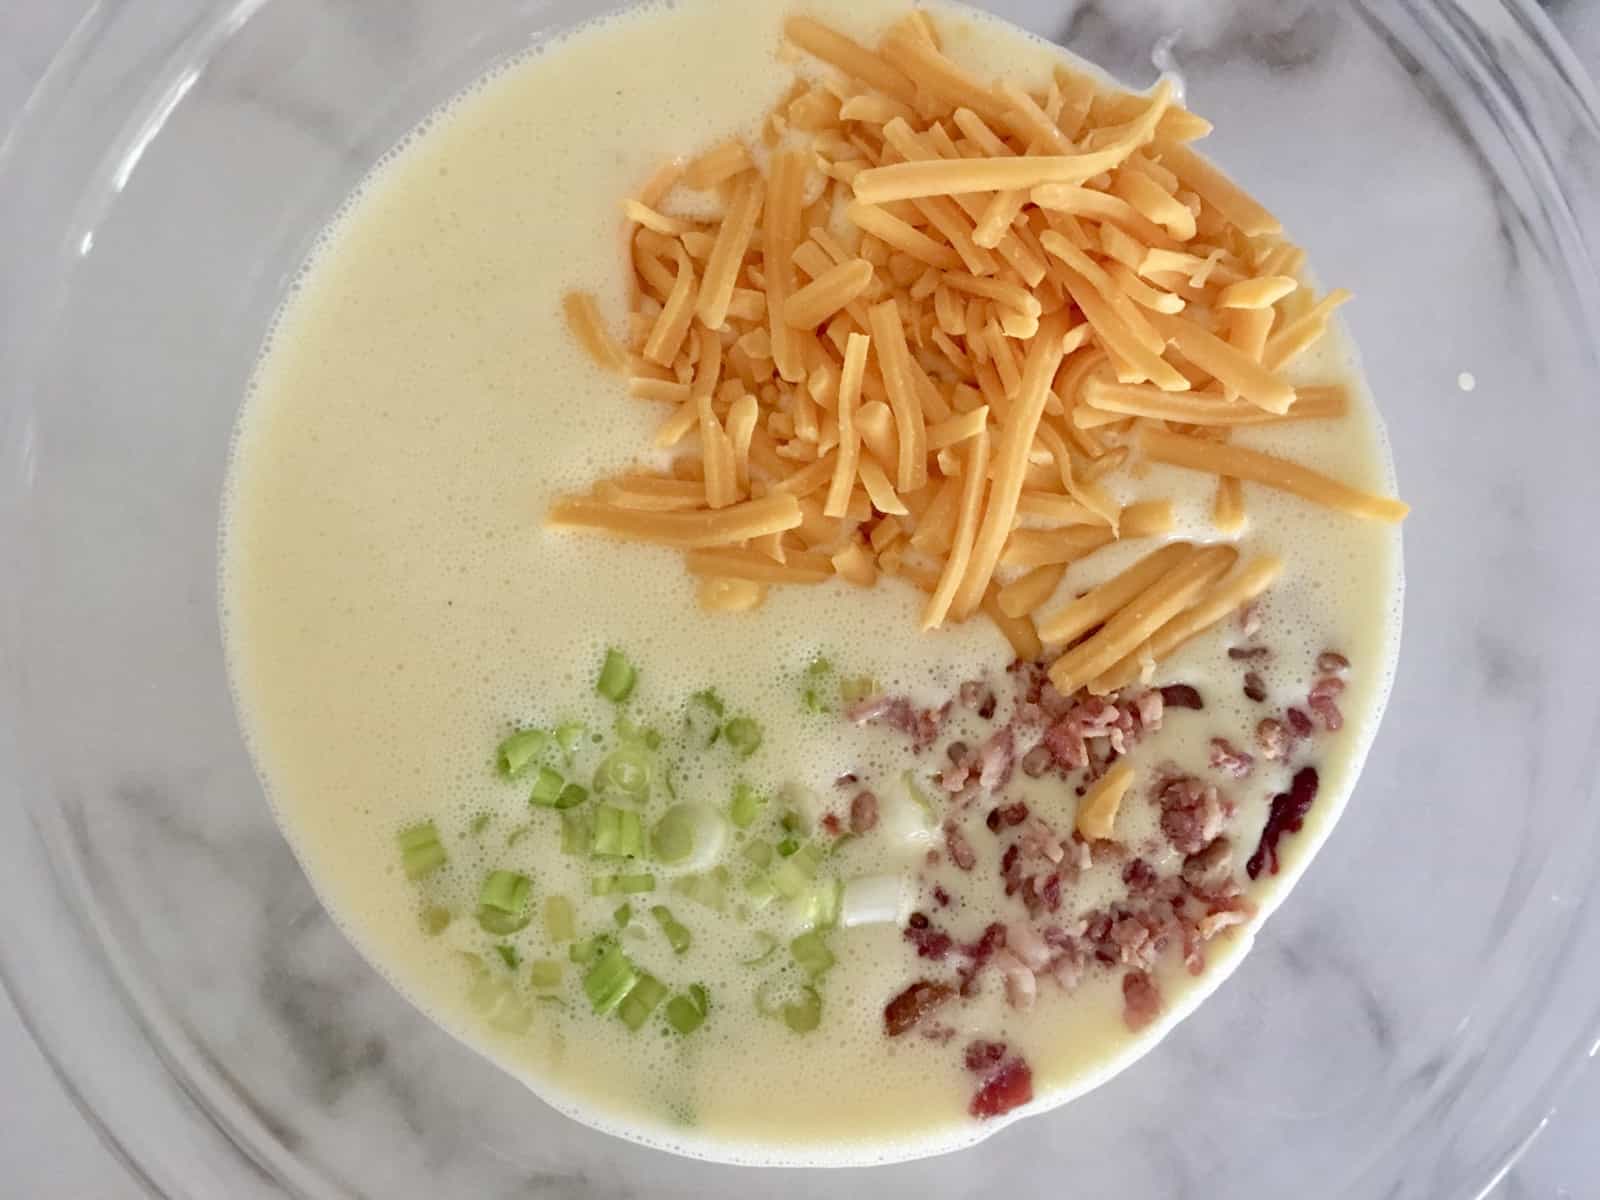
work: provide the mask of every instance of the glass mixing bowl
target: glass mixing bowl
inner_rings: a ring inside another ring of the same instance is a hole
[[[1348,317],[1387,415],[1410,518],[1407,641],[1386,725],[1341,829],[1235,977],[1152,1055],[1088,1098],[1013,1127],[963,1154],[864,1173],[750,1172],[672,1158],[580,1128],[431,1026],[358,957],[323,913],[272,822],[234,723],[216,627],[216,515],[231,427],[264,330],[317,232],[372,163],[414,123],[497,61],[597,10],[572,0],[429,0],[357,6],[313,0],[128,0],[96,7],[54,65],[0,153],[0,910],[0,971],[34,1034],[85,1112],[150,1191],[171,1196],[803,1195],[883,1189],[930,1194],[1235,1195],[1467,1197],[1488,1188],[1521,1148],[1599,1025],[1596,761],[1600,499],[1594,188],[1599,145],[1594,91],[1542,17],[1523,0],[1080,4],[998,0],[990,7],[1144,85],[1155,61],[1181,69],[1193,104],[1217,121],[1212,151],[1277,209],[1326,274],[1359,294]]]

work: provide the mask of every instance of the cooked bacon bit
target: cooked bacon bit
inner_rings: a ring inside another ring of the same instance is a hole
[[[1343,680],[1333,676],[1324,676],[1315,681],[1309,692],[1309,699],[1314,701],[1319,698],[1331,698],[1342,694],[1346,686]]]
[[[1253,756],[1237,748],[1226,738],[1214,737],[1210,741],[1210,750],[1209,763],[1212,768],[1221,770],[1235,778],[1242,778],[1250,773],[1253,768],[1254,760]]]
[[[1014,827],[1023,823],[1029,816],[1028,806],[1021,801],[996,809],[1000,820],[1007,826]]]
[[[1197,689],[1192,686],[1184,684],[1174,684],[1161,687],[1160,692],[1165,707],[1201,710],[1205,707],[1201,696]]]
[[[1066,855],[1060,837],[1047,823],[1034,818],[1022,832],[1018,843],[1024,852],[1037,858],[1043,858],[1054,864],[1060,863]]]
[[[1218,836],[1201,850],[1188,856],[1184,862],[1181,875],[1185,884],[1198,895],[1209,897],[1223,896],[1233,890],[1232,867],[1232,843],[1226,836]]]
[[[1068,772],[1079,769],[1087,764],[1088,757],[1084,739],[1074,722],[1069,718],[1056,723],[1047,729],[1041,744],[1052,756],[1056,764]]]
[[[1227,812],[1225,805],[1216,787],[1189,776],[1168,780],[1159,791],[1159,801],[1162,811],[1160,821],[1161,829],[1176,850],[1187,855],[1200,850],[1219,834]]]
[[[919,979],[889,1001],[884,1010],[886,1033],[891,1037],[899,1036],[914,1026],[924,1017],[949,1000],[954,994],[954,989],[947,985]]]
[[[838,817],[834,814],[828,813],[823,816],[819,823],[824,832],[831,836],[837,837],[842,831],[842,826]]]
[[[980,681],[967,681],[960,686],[959,693],[960,700],[964,707],[976,712],[981,719],[987,720],[993,717],[996,707],[996,698],[992,688]]]
[[[1149,974],[1141,970],[1131,970],[1124,975],[1122,988],[1124,1001],[1123,1015],[1125,1023],[1131,1031],[1138,1032],[1152,1022],[1161,1010],[1161,997],[1155,982]]]
[[[976,854],[960,829],[952,822],[946,822],[944,826],[946,846],[952,861],[960,870],[971,871],[977,862]]]
[[[857,725],[881,722],[911,738],[915,750],[921,752],[935,741],[948,712],[949,704],[937,709],[918,709],[905,697],[875,696],[853,703],[845,709],[846,718]]]
[[[913,911],[908,918],[908,925],[914,929],[925,929],[929,927],[930,923],[929,918],[923,913],[919,911]]]
[[[933,896],[936,903],[941,907],[948,907],[951,902],[951,898],[949,894],[942,885],[936,885],[933,891]]]
[[[1052,956],[1051,948],[1044,938],[1030,923],[1019,921],[1007,925],[1006,943],[1008,948],[1030,970],[1039,970],[1048,963]]]
[[[1148,965],[1153,956],[1153,951],[1150,945],[1152,935],[1150,929],[1134,915],[1115,920],[1110,929],[1110,941],[1115,948],[1117,958],[1125,965]]]
[[[855,785],[858,781],[858,776],[853,772],[847,772],[837,777],[835,781],[835,786],[839,788],[847,788]]]
[[[1126,864],[1122,873],[1122,881],[1133,894],[1147,894],[1154,891],[1158,878],[1154,868],[1143,857],[1136,857]]]
[[[904,939],[916,947],[918,957],[941,962],[954,946],[951,936],[930,926],[924,916],[923,923],[919,926],[914,922],[902,931]]]
[[[850,814],[850,831],[855,834],[863,834],[877,826],[879,813],[877,796],[869,790],[864,790],[856,795],[851,803]]]
[[[1030,1010],[1037,996],[1037,982],[1034,972],[1009,950],[1004,949],[997,952],[992,961],[1003,977],[1008,1002],[1012,1008],[1022,1011]]]
[[[1270,647],[1259,646],[1237,646],[1229,648],[1228,653],[1229,658],[1236,661],[1251,661],[1268,657],[1271,653]]]
[[[1226,928],[1245,924],[1248,918],[1246,913],[1232,909],[1223,909],[1208,914],[1201,918],[1197,924],[1198,932],[1202,938],[1209,940]]]
[[[1334,732],[1342,728],[1343,722],[1342,712],[1332,698],[1325,696],[1316,696],[1309,699],[1309,706],[1322,722],[1327,731]]]
[[[1347,657],[1337,652],[1331,651],[1325,651],[1319,655],[1316,661],[1316,669],[1320,672],[1327,674],[1334,674],[1348,670],[1351,664]]]
[[[1243,692],[1246,697],[1254,702],[1263,702],[1267,696],[1266,686],[1260,674],[1254,671],[1250,671],[1245,674],[1243,681]]]
[[[964,1058],[966,1068],[970,1071],[982,1075],[999,1064],[1005,1056],[1007,1047],[1004,1042],[980,1040],[971,1041],[966,1048]]]
[[[1164,691],[1151,689],[1143,692],[1133,701],[1133,708],[1143,729],[1149,732],[1154,732],[1160,729],[1163,721],[1165,706]]]
[[[1008,726],[998,731],[989,738],[977,752],[979,783],[984,789],[992,791],[1004,786],[1010,780],[1015,753],[1014,735]]]
[[[1266,718],[1258,723],[1255,733],[1256,742],[1263,756],[1270,761],[1279,761],[1287,757],[1290,739],[1288,731],[1282,722],[1272,718]]]
[[[1308,737],[1314,732],[1314,727],[1309,717],[1302,711],[1291,706],[1286,712],[1286,719],[1291,732],[1297,737]]]
[[[1042,907],[1051,912],[1056,912],[1060,909],[1062,880],[1060,873],[1052,873],[1044,879],[1043,883],[1038,885],[1036,892],[1039,903]]]
[[[1031,748],[1023,757],[1020,765],[1024,774],[1031,778],[1038,778],[1044,775],[1050,768],[1054,761],[1054,756],[1049,747],[1041,743]]]
[[[1003,1065],[983,1083],[969,1105],[969,1113],[976,1118],[985,1119],[1003,1114],[1031,1101],[1033,1097],[1030,1068],[1021,1058],[1013,1058]]]
[[[1238,617],[1238,626],[1246,637],[1251,637],[1259,632],[1261,625],[1260,606],[1258,601],[1253,601],[1240,610]]]
[[[1246,864],[1246,872],[1252,880],[1258,878],[1264,865],[1272,875],[1279,872],[1278,840],[1287,833],[1299,832],[1317,794],[1319,785],[1319,775],[1315,768],[1307,766],[1297,771],[1291,782],[1290,790],[1273,797],[1258,847]]]
[[[997,951],[1005,946],[1006,926],[997,922],[992,922],[987,926],[977,942],[961,947],[961,953],[969,959],[969,965],[959,973],[961,995],[965,997],[973,994],[978,975]]]
[[[1001,873],[1005,886],[1005,895],[1014,895],[1021,885],[1022,878],[1019,866],[1021,851],[1020,844],[1012,842],[1003,853],[1001,863]]]
[[[959,740],[955,740],[946,745],[946,755],[952,764],[964,764],[970,756],[970,748],[966,742]]]
[[[925,1040],[943,1044],[948,1043],[955,1035],[956,1031],[953,1027],[940,1023],[934,1023],[920,1028],[920,1036]]]

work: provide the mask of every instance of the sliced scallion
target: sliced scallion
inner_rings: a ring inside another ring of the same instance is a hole
[[[517,970],[520,964],[520,954],[516,947],[508,943],[496,944],[494,949],[507,968],[513,971]]]
[[[609,649],[606,654],[596,685],[597,693],[616,704],[624,702],[631,696],[637,681],[637,672],[624,655],[616,649]]]
[[[739,960],[740,965],[751,967],[760,966],[767,962],[777,950],[779,943],[777,938],[765,931],[756,931],[755,935],[759,948],[752,957]]]
[[[562,964],[556,960],[540,960],[532,963],[530,967],[530,984],[536,988],[553,988],[560,985],[563,972]]]
[[[560,773],[547,766],[541,766],[534,780],[529,799],[531,805],[538,807],[558,807],[561,793],[566,781]]]
[[[839,880],[834,877],[815,881],[804,899],[804,921],[811,929],[825,929],[834,927],[839,921],[843,888]]]
[[[564,854],[575,855],[586,855],[590,853],[593,833],[592,822],[587,813],[573,811],[561,812],[561,850]]]
[[[824,936],[821,932],[814,930],[798,936],[791,941],[789,948],[792,956],[797,965],[810,976],[814,978],[826,972],[836,961],[834,956],[828,948]]]
[[[815,845],[809,844],[797,849],[776,866],[771,873],[770,880],[777,893],[790,900],[797,899],[806,892],[815,876],[821,860],[821,853]]]
[[[875,680],[868,676],[855,676],[841,679],[839,688],[841,700],[847,704],[866,699],[878,694],[878,688]]]
[[[591,882],[591,893],[596,896],[603,896],[615,894],[634,894],[652,891],[656,888],[656,879],[652,874],[637,873],[635,874],[619,874],[596,876]]]
[[[715,691],[709,689],[694,693],[686,704],[685,721],[689,744],[694,747],[710,746],[720,735],[722,722],[725,715],[725,705]]]
[[[825,699],[825,682],[832,673],[832,665],[826,658],[818,657],[808,666],[803,680],[801,697],[803,706],[814,713],[824,713],[829,711],[830,707]]]
[[[569,949],[569,960],[574,963],[586,966],[594,964],[615,944],[611,935],[602,933],[573,944]]]
[[[766,799],[747,783],[740,781],[735,786],[730,808],[730,819],[735,826],[741,829],[749,828],[757,820],[766,804]]]
[[[543,911],[544,924],[547,939],[552,942],[570,941],[575,937],[576,931],[574,908],[571,901],[565,895],[551,895],[546,898]]]
[[[438,936],[449,926],[452,920],[452,915],[448,909],[437,906],[429,906],[422,911],[421,918],[421,924],[424,931],[428,936]]]
[[[743,856],[759,868],[766,869],[771,863],[775,852],[772,844],[759,839],[748,842],[742,850]]]
[[[404,829],[396,837],[401,850],[403,870],[408,879],[415,880],[425,877],[447,861],[447,855],[439,840],[436,828],[431,820]]]
[[[709,1008],[709,994],[704,986],[696,984],[690,987],[686,993],[675,996],[668,1002],[665,1012],[668,1024],[679,1034],[686,1035],[693,1033],[704,1024]]]
[[[630,1030],[635,1031],[642,1027],[653,1011],[667,995],[668,987],[646,972],[639,972],[636,982],[616,1009],[618,1016]]]
[[[653,828],[651,838],[652,855],[659,861],[687,869],[702,869],[710,866],[721,857],[727,841],[728,825],[726,818],[710,806],[696,803],[680,803],[668,809]]]
[[[624,745],[608,754],[597,767],[593,781],[594,791],[599,795],[620,797],[639,802],[647,800],[650,792],[652,763],[649,753],[640,746]]]
[[[691,935],[688,929],[675,919],[670,909],[664,905],[655,905],[649,910],[660,926],[675,954],[685,954],[691,943]]]
[[[531,891],[531,880],[517,872],[498,870],[488,874],[480,891],[477,918],[481,927],[491,934],[503,936],[516,932],[528,924],[527,904]]]
[[[585,732],[584,726],[578,722],[569,721],[558,725],[555,731],[555,740],[565,757],[570,761],[572,757],[582,745]]]
[[[816,1029],[820,1025],[822,1002],[821,995],[815,988],[807,986],[802,989],[802,996],[800,1000],[782,1006],[782,1018],[786,1026],[792,1031],[798,1034],[806,1034]]]
[[[589,791],[577,783],[568,783],[562,790],[554,805],[559,810],[571,809],[582,805],[589,799]]]
[[[722,728],[722,736],[740,758],[749,758],[760,746],[763,739],[762,727],[754,718],[742,716],[728,721]]]
[[[638,812],[611,805],[602,805],[595,811],[591,850],[592,855],[598,857],[639,857],[643,855],[645,847],[642,821]]]
[[[756,875],[749,879],[745,886],[746,899],[754,911],[762,911],[778,897],[778,891],[769,875]]]
[[[624,928],[631,922],[633,913],[631,904],[625,902],[616,908],[613,913],[613,920],[618,928]]]
[[[672,883],[673,891],[719,913],[726,911],[726,893],[727,873],[725,868],[719,867],[709,872],[691,874],[675,878]]]
[[[605,1014],[615,1010],[637,983],[639,976],[632,964],[618,947],[611,945],[590,968],[584,979],[584,990],[595,1012]]]
[[[795,854],[800,848],[800,841],[791,834],[777,843],[776,852],[780,857],[788,858]]]
[[[504,778],[513,779],[519,777],[536,758],[552,746],[551,734],[539,729],[525,729],[514,732],[501,743],[496,752],[497,769]]]
[[[490,814],[486,813],[480,813],[473,817],[469,825],[469,832],[474,836],[480,835],[488,826],[491,822],[492,818]]]

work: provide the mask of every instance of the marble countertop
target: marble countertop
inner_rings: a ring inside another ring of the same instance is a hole
[[[100,1142],[43,1060],[4,994],[0,993],[0,1139],[0,1176],[5,1194],[34,1197],[94,1197],[109,1200],[143,1194],[132,1178]],[[1590,1067],[1563,1098],[1524,1157],[1493,1194],[1501,1200],[1567,1200],[1600,1194],[1600,1159],[1592,1147],[1593,1131],[1600,1123],[1600,1071]],[[12,0],[0,6],[0,131],[15,115],[61,42],[90,0]],[[1541,0],[1589,66],[1600,68],[1600,0]],[[1600,991],[1600,964],[1589,964],[1596,991]]]

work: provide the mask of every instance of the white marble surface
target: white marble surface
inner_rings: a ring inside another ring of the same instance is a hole
[[[81,1119],[20,1026],[9,1004],[0,1001],[0,1156],[0,1194],[34,1197],[120,1197],[141,1194],[127,1175]],[[1590,1069],[1561,1102],[1548,1127],[1499,1190],[1502,1198],[1581,1198],[1600,1195],[1600,1155],[1592,1144],[1592,1132],[1600,1121],[1600,1071]],[[0,124],[10,119],[82,7],[81,0],[8,0],[0,6]],[[1600,5],[1579,0],[1551,6],[1589,64],[1600,64]],[[1600,991],[1600,963],[1590,965]]]

